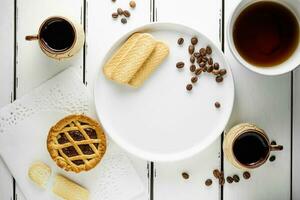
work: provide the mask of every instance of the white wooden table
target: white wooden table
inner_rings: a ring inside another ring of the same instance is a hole
[[[262,167],[252,172],[252,178],[248,181],[242,180],[237,184],[226,184],[221,187],[215,182],[210,188],[204,185],[205,178],[212,178],[212,170],[216,168],[224,170],[225,175],[242,174],[242,172],[234,168],[224,159],[221,149],[222,136],[205,150],[192,158],[174,163],[156,163],[141,160],[128,154],[145,185],[147,192],[139,197],[138,200],[194,200],[198,199],[213,200],[221,199],[228,200],[240,199],[247,200],[275,200],[300,199],[300,175],[298,171],[300,167],[300,135],[296,132],[300,130],[300,70],[276,77],[267,77],[256,74],[245,69],[234,59],[229,50],[226,39],[226,27],[229,16],[240,0],[136,0],[138,6],[132,12],[132,16],[126,25],[113,21],[110,14],[119,7],[127,8],[129,0],[117,0],[116,4],[108,0],[1,0],[0,9],[0,107],[10,103],[23,95],[67,66],[74,65],[82,72],[84,83],[92,89],[97,70],[105,53],[113,42],[126,31],[141,24],[157,21],[176,22],[192,26],[208,36],[223,50],[230,64],[234,74],[236,89],[235,107],[228,128],[240,122],[253,122],[265,129],[272,140],[284,145],[284,151],[276,155],[276,162],[269,162]],[[84,50],[71,61],[59,63],[51,60],[41,53],[36,42],[28,42],[24,40],[25,35],[36,33],[40,23],[47,17],[56,14],[71,16],[79,21],[84,25],[86,33],[86,44]],[[14,181],[4,163],[0,161],[0,200],[24,200],[22,193],[22,188],[18,188],[18,183]],[[183,180],[181,176],[182,171],[187,171],[190,175],[190,180]]]

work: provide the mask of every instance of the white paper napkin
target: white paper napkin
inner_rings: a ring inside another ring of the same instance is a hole
[[[95,118],[93,111],[93,105],[90,94],[82,82],[80,77],[75,69],[69,68],[51,79],[27,95],[0,110],[0,153],[16,180],[28,200],[49,200],[58,198],[51,193],[51,187],[54,175],[60,173],[87,188],[91,194],[91,200],[129,200],[139,195],[144,192],[144,186],[136,173],[129,160],[116,145],[109,141],[107,151],[101,163],[91,171],[78,174],[66,172],[57,167],[50,157],[46,145],[46,140],[49,128],[66,115],[75,113],[79,114],[83,113]],[[31,182],[27,175],[29,166],[33,161],[42,161],[48,164],[52,170],[52,178],[46,189],[40,189]]]

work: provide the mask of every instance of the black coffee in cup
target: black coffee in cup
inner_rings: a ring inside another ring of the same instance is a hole
[[[296,17],[290,9],[279,3],[268,1],[259,1],[261,2],[254,3],[245,8],[239,15],[236,20],[233,27],[233,38],[234,44],[239,54],[248,62],[254,65],[264,67],[274,66],[283,62],[289,58],[297,48],[299,41],[299,25]]]
[[[51,18],[50,20],[46,21],[42,27],[41,26],[40,37],[41,41],[46,47],[55,52],[62,52],[67,50],[71,48],[74,43],[75,39],[75,32],[73,27],[67,20],[60,18]]]
[[[235,140],[233,146],[233,152],[235,157],[240,163],[244,165],[249,166],[253,165],[261,161],[265,160],[269,153],[269,145],[267,140],[263,136],[258,133],[254,132],[247,132],[242,134],[237,138]]]

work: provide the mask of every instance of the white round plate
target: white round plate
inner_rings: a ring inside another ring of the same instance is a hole
[[[191,156],[201,151],[209,145],[221,134],[227,123],[230,117],[234,100],[234,84],[231,71],[222,53],[206,36],[191,28],[179,24],[163,23],[153,23],[135,29],[121,37],[111,48],[104,59],[97,79],[95,83],[94,92],[96,111],[106,133],[117,143],[126,150],[131,153],[144,159],[154,161],[171,161],[180,160]],[[102,71],[103,66],[112,55],[127,39],[133,32],[146,32],[151,34],[158,40],[164,41],[169,47],[170,55],[140,88],[136,89],[118,84],[106,79]],[[205,73],[201,74],[198,81],[194,86],[193,90],[189,92],[185,88],[191,77],[189,55],[187,50],[191,36],[197,36],[199,40],[197,48],[210,45],[213,51],[212,56],[214,60],[219,63],[221,68],[225,68],[227,72],[222,83],[216,83],[214,75]],[[186,66],[182,69],[177,69],[175,64],[179,61],[184,61]],[[185,40],[183,46],[177,45],[177,39],[182,36]],[[221,108],[217,109],[213,104],[217,101],[221,103]]]

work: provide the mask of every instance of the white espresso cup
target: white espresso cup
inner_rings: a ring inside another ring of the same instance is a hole
[[[300,38],[300,33],[298,39],[297,45],[296,43],[296,48],[291,55],[286,58],[283,62],[270,66],[266,66],[258,65],[251,63],[244,58],[238,51],[235,44],[234,39],[233,33],[235,28],[235,23],[237,19],[244,10],[253,4],[261,2],[274,2],[282,5],[288,9],[294,15],[297,20],[298,24],[298,29],[300,29],[300,0],[242,0],[235,9],[229,19],[227,30],[227,37],[230,49],[234,56],[242,65],[251,70],[257,73],[265,75],[278,75],[283,74],[289,72],[293,70],[300,65],[300,44],[299,46]]]
[[[45,54],[51,58],[58,59],[58,60],[67,58],[71,57],[81,50],[80,49],[84,46],[85,36],[83,28],[81,24],[68,18],[60,16],[51,16],[43,21],[39,28],[38,34],[26,36],[25,39],[28,41],[37,40],[41,49]]]

